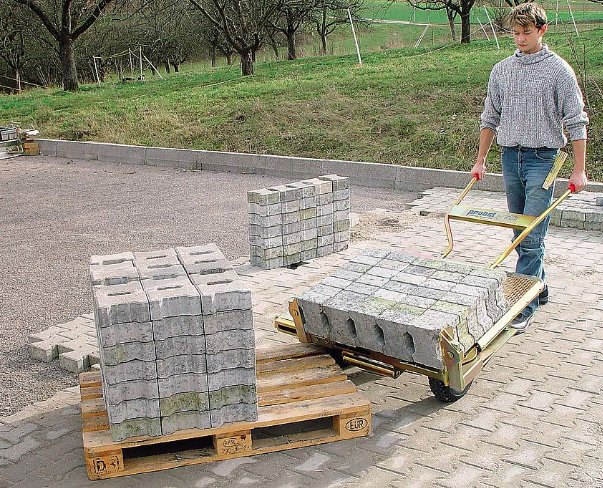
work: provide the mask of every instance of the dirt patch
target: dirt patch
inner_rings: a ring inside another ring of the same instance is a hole
[[[352,227],[350,237],[352,241],[360,241],[374,238],[377,235],[387,233],[398,233],[420,221],[426,219],[409,210],[401,212],[395,212],[384,209],[376,209],[358,215],[353,217],[352,222],[357,219],[356,223]]]

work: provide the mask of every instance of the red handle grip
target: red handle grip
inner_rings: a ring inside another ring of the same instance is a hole
[[[568,189],[572,192],[570,193],[574,193],[576,192],[576,188],[574,184],[569,184]]]
[[[478,173],[474,173],[471,175],[479,181],[480,179],[480,175]]]

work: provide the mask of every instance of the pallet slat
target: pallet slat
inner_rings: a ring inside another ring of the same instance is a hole
[[[330,366],[336,363],[330,355],[317,355],[315,356],[311,356],[296,358],[289,358],[276,361],[261,363],[257,365],[257,372],[258,376],[264,374],[299,371],[310,367],[314,368],[324,366]]]
[[[258,392],[258,406],[267,406],[281,404],[310,399],[319,398],[342,394],[353,393],[357,391],[357,387],[349,380],[345,381],[313,385],[309,385],[301,387],[293,387],[276,391],[264,392]]]
[[[275,391],[286,389],[292,385],[305,386],[343,381],[348,378],[336,364],[330,366],[308,369],[292,373],[287,372],[279,375],[262,376],[258,376],[257,383],[257,389],[262,392]]]
[[[320,355],[324,355],[326,350],[314,345],[307,345],[298,343],[298,344],[281,345],[277,346],[272,345],[256,349],[256,362],[258,365],[263,363],[295,358]]]
[[[171,435],[154,438],[141,438],[120,442],[112,442],[105,407],[101,395],[100,372],[84,373],[81,377],[84,452],[89,479],[101,479],[166,469],[179,466],[202,463],[314,445],[368,435],[371,422],[370,403],[334,362],[321,348],[299,344],[258,351],[258,421],[224,425],[215,429],[181,431]]]

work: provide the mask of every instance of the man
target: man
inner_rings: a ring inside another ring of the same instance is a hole
[[[501,148],[503,174],[509,212],[530,215],[540,215],[552,202],[554,184],[548,191],[541,187],[550,170],[559,150],[567,144],[566,130],[573,145],[574,165],[569,184],[579,193],[587,183],[585,168],[588,117],[584,110],[582,95],[574,72],[567,62],[552,51],[541,41],[548,28],[546,13],[539,4],[525,3],[516,6],[510,13],[506,22],[511,29],[517,49],[513,55],[496,64],[491,71],[480,127],[480,138],[477,159],[471,173],[481,180],[486,174],[486,158],[494,137]],[[548,216],[522,242],[516,249],[519,256],[515,271],[545,280],[544,259],[544,242],[549,222]],[[545,289],[511,324],[519,333],[525,332],[538,305],[548,302],[548,288],[545,284]],[[515,239],[521,231],[514,231]]]

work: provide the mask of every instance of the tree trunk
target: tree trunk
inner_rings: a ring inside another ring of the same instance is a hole
[[[276,41],[272,40],[270,43],[271,46],[276,59],[277,61],[279,58],[279,54],[278,45]]]
[[[233,64],[233,52],[230,51],[226,53],[227,63],[229,66]]]
[[[247,50],[240,53],[241,60],[242,76],[254,75],[254,71],[253,54],[251,50]]]
[[[462,27],[461,36],[461,43],[466,44],[470,43],[471,39],[471,35],[470,16],[469,12],[461,12],[461,29]]]
[[[320,43],[321,41],[320,50],[320,55],[327,55],[327,25],[326,27],[327,19],[327,7],[324,1],[322,3],[320,24],[319,22],[318,27],[318,32],[320,36]]]
[[[170,63],[169,59],[165,59],[164,62],[164,66],[167,74],[170,74]]]
[[[288,54],[288,60],[292,60],[297,59],[296,49],[295,36],[295,31],[289,31],[287,32]]]
[[[212,44],[210,50],[210,57],[212,69],[216,67],[217,55],[217,46]]]
[[[14,68],[14,72],[13,73],[15,80],[15,82],[17,93],[21,93],[22,89],[21,84],[20,70],[18,66]]]
[[[326,33],[322,32],[320,34],[321,41],[320,50],[320,54],[322,55],[326,55],[327,53],[327,38]]]
[[[179,73],[179,63],[177,62],[172,62],[172,65],[175,73]]]
[[[455,15],[453,11],[451,10],[447,10],[447,15],[449,23],[452,40],[452,41],[456,42],[456,33],[454,19],[455,19]]]
[[[73,41],[68,33],[62,33],[59,43],[59,52],[61,64],[63,89],[69,91],[77,91],[79,88],[74,52]]]

